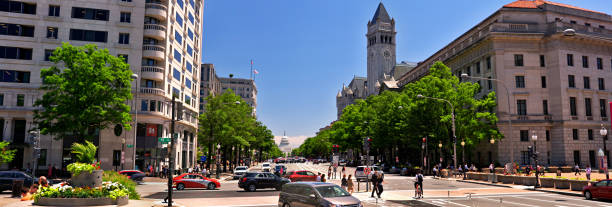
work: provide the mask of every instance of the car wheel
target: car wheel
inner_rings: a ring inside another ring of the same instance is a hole
[[[180,183],[178,185],[177,183],[176,189],[179,190],[184,190],[185,187],[184,184]]]
[[[284,202],[283,207],[291,207],[290,204],[286,203],[285,204]]]
[[[280,184],[279,186],[275,187],[276,192],[277,191],[281,191],[282,187]]]
[[[584,195],[587,200],[591,200],[592,199],[592,195],[590,191],[585,191]]]
[[[211,182],[211,183],[208,184],[207,187],[208,190],[214,190],[216,188],[216,184]]]
[[[248,191],[252,192],[256,191],[256,186],[254,184],[250,184],[248,187]]]

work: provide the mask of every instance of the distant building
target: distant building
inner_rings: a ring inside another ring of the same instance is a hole
[[[213,64],[207,63],[201,64],[201,74],[200,72],[201,79],[200,85],[199,108],[199,112],[200,114],[204,112],[206,104],[207,103],[206,98],[210,95],[218,95],[221,91],[221,83],[218,76],[217,76],[215,68]]]
[[[343,85],[342,90],[338,92],[336,99],[337,111],[337,118],[339,119],[342,114],[343,109],[347,106],[353,104],[356,100],[361,99],[365,99],[367,96],[367,86],[366,88],[367,81],[365,77],[359,77],[355,76],[351,81],[348,87]]]
[[[532,136],[537,135],[537,149],[541,165],[575,165],[597,167],[597,153],[605,142],[599,131],[603,123],[610,131],[610,117],[608,103],[612,98],[612,22],[611,15],[563,4],[542,0],[518,0],[504,6],[419,64],[413,69],[398,79],[400,88],[429,74],[429,68],[437,61],[441,61],[451,68],[454,75],[460,78],[463,73],[474,77],[499,79],[506,85],[494,81],[467,79],[461,80],[476,82],[481,86],[481,91],[476,97],[481,97],[495,90],[497,98],[497,106],[495,110],[499,118],[498,126],[505,138],[493,145],[485,143],[475,149],[474,154],[466,159],[485,165],[492,162],[506,163],[513,161],[523,164],[533,164],[528,155],[528,146],[533,145]],[[512,130],[508,125],[510,119],[512,124]],[[609,140],[606,147],[610,149]]]
[[[257,88],[255,84],[254,80],[250,79],[234,78],[228,78],[218,77],[214,65],[209,63],[201,64],[201,68],[200,97],[200,104],[199,108],[200,110],[200,114],[204,112],[206,104],[207,103],[206,98],[210,95],[218,95],[222,93],[231,88],[234,93],[239,96],[248,104],[253,108],[253,114],[256,115],[257,99]]]
[[[285,135],[282,136],[281,141],[278,146],[281,151],[285,153],[291,153],[291,149],[292,150],[287,136]]]

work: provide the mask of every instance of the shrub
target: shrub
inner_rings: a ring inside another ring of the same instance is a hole
[[[94,163],[97,148],[92,142],[86,141],[86,143],[84,144],[78,143],[76,142],[72,144],[71,149],[71,153],[75,154],[77,162],[86,163]]]
[[[129,198],[133,200],[138,200],[140,199],[140,195],[138,194],[136,190],[136,186],[137,184],[126,176],[118,173],[114,171],[104,171],[102,180],[105,182],[111,181],[109,182],[114,182],[122,184],[127,190],[128,192]]]
[[[72,173],[73,176],[77,176],[78,175],[82,172],[87,172],[92,173],[94,169],[95,170],[99,169],[99,165],[97,168],[95,164],[88,164],[76,162],[74,163],[72,163],[67,166],[67,170]]]

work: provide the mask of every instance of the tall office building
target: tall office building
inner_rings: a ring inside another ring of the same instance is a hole
[[[209,63],[204,63],[201,67],[201,80],[200,87],[201,85],[200,97],[200,101],[199,112],[202,113],[205,111],[206,99],[209,95],[218,95],[222,93],[231,88],[234,93],[242,98],[243,101],[250,105],[253,109],[253,115],[256,115],[257,101],[257,88],[254,80],[250,79],[217,77],[215,66]]]
[[[533,164],[528,152],[528,146],[533,145],[532,136],[538,136],[536,143],[540,164],[547,165],[575,165],[597,167],[597,152],[602,148],[610,150],[610,142],[606,142],[599,132],[602,124],[610,131],[610,117],[608,104],[612,99],[611,87],[612,69],[612,17],[608,14],[544,0],[518,0],[502,7],[419,64],[398,80],[400,86],[416,81],[428,74],[430,67],[437,61],[441,61],[453,69],[453,74],[459,77],[463,74],[482,79],[462,79],[478,83],[482,90],[476,97],[481,97],[495,90],[497,98],[496,112],[499,118],[498,127],[504,135],[503,139],[494,145],[483,143],[475,149],[474,154],[465,159],[486,165],[492,162],[506,163],[514,161],[520,164]],[[496,79],[500,82],[486,79]]]
[[[201,53],[203,0],[113,0],[105,1],[91,0],[69,1],[47,0],[1,0],[0,5],[0,69],[3,75],[0,85],[0,133],[5,141],[10,141],[12,147],[18,150],[16,159],[6,167],[24,168],[34,163],[33,151],[27,135],[34,126],[33,119],[34,101],[42,97],[44,92],[38,89],[41,85],[40,70],[53,64],[48,61],[53,50],[63,42],[68,42],[73,45],[96,44],[100,48],[107,48],[111,54],[124,57],[137,78],[133,85],[134,100],[130,100],[132,119],[138,124],[129,131],[115,125],[100,131],[94,143],[99,146],[98,157],[103,169],[143,169],[149,165],[158,168],[162,165],[166,166],[164,144],[158,142],[158,137],[170,137],[171,103],[172,93],[177,95],[177,103],[183,105],[175,129],[177,135],[175,160],[178,168],[186,168],[195,164],[198,103],[199,86],[198,82]],[[37,160],[39,170],[51,165],[61,169],[73,161],[69,149],[73,139],[56,140],[50,136],[42,135],[40,156]]]

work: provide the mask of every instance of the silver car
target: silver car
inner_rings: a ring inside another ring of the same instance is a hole
[[[282,186],[282,190],[279,196],[278,207],[334,207],[338,206],[357,207],[362,207],[361,202],[339,186],[331,183],[315,182],[300,182],[296,183],[288,183]]]

